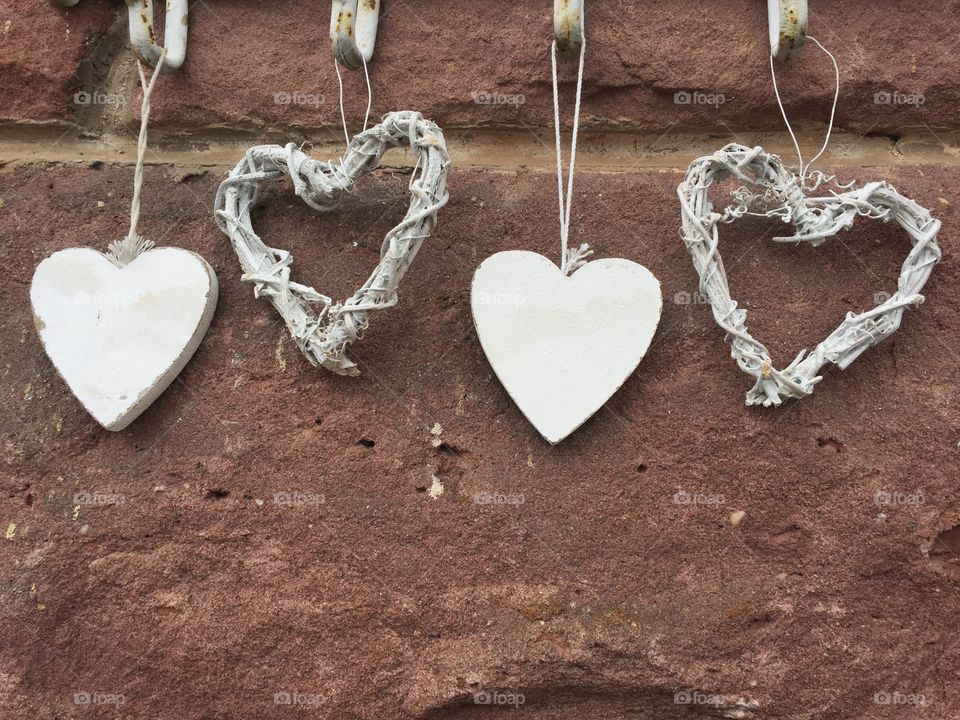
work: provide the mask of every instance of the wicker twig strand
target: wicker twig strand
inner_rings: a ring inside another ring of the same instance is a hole
[[[347,347],[358,338],[369,323],[370,312],[396,306],[398,285],[436,223],[437,212],[448,200],[446,181],[450,161],[441,129],[418,113],[406,111],[387,114],[381,123],[353,137],[343,158],[336,162],[318,161],[307,156],[292,143],[286,146],[266,145],[251,148],[218,189],[215,206],[217,225],[230,239],[244,271],[243,280],[255,283],[255,297],[267,297],[282,316],[294,340],[309,361],[342,375],[359,375],[357,365],[346,356]],[[266,246],[252,227],[251,212],[261,182],[290,174],[297,195],[318,212],[333,210],[342,194],[349,191],[358,177],[376,168],[386,149],[408,145],[416,156],[418,173],[410,185],[411,202],[405,218],[384,236],[380,262],[363,286],[344,302],[336,302],[311,287],[290,281],[293,256],[287,251]]]
[[[746,397],[747,405],[779,405],[784,399],[808,396],[821,378],[819,371],[829,362],[844,370],[866,349],[898,330],[905,307],[924,302],[920,292],[942,254],[935,240],[941,224],[925,209],[884,182],[875,182],[824,197],[806,197],[798,178],[783,165],[779,157],[756,148],[731,143],[715,153],[693,161],[678,189],[682,218],[681,234],[700,278],[700,289],[710,302],[715,319],[724,330],[734,358],[742,370],[757,379]],[[746,327],[746,312],[732,300],[718,244],[718,222],[730,223],[748,213],[751,202],[760,199],[773,205],[775,209],[752,214],[778,218],[797,227],[795,235],[773,238],[779,242],[806,242],[816,247],[843,229],[849,229],[858,215],[887,222],[894,220],[909,234],[913,246],[902,267],[897,291],[877,307],[859,314],[849,313],[837,329],[809,354],[803,350],[785,370],[775,370],[766,347],[751,336]],[[757,195],[742,187],[735,195],[737,202],[718,214],[708,196],[711,185],[730,176],[763,191]],[[812,189],[832,179],[814,172]]]

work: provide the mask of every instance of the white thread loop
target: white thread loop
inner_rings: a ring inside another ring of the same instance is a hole
[[[141,122],[138,140],[134,180],[134,189],[131,203],[130,224],[127,236],[122,240],[110,243],[108,250],[111,257],[121,266],[125,266],[140,254],[152,248],[154,243],[138,235],[138,225],[141,209],[141,200],[145,159],[152,94],[163,67],[167,51],[164,48],[161,52],[152,76],[148,84],[143,63],[138,58],[137,63],[143,94],[141,109]]]
[[[798,176],[802,187],[806,188],[806,182],[812,166],[823,154],[827,148],[831,137],[840,90],[840,73],[838,64],[834,56],[812,35],[806,38],[814,43],[829,57],[833,64],[835,72],[835,92],[826,135],[823,144],[818,152],[809,163],[805,165],[797,138],[789,120],[778,89],[774,61],[774,53],[770,53],[770,69],[777,102],[798,156],[799,169]]]
[[[344,90],[341,72],[339,69],[339,62],[335,56],[334,60],[335,68],[338,81],[339,95],[339,105],[345,141],[348,146],[350,143],[350,137],[345,116],[344,95]],[[361,55],[362,62],[367,90],[367,104],[362,133],[367,130],[372,104],[372,90],[368,72],[367,63],[366,59]]]
[[[567,276],[586,263],[586,258],[593,253],[586,242],[572,252],[568,248],[570,222],[581,102],[586,44],[584,29],[584,13],[581,9],[580,24],[582,41],[580,50],[574,115],[567,183],[566,196],[564,196],[560,121],[557,58],[557,43],[555,38],[552,45],[552,75],[554,110],[558,194],[561,247],[561,271]]]

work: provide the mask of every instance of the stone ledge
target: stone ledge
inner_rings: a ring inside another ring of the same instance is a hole
[[[783,133],[758,133],[740,129],[717,128],[699,133],[649,133],[581,131],[578,155],[579,172],[613,172],[670,169],[684,170],[694,158],[707,155],[729,142],[759,145],[782,155],[788,163],[795,162],[795,151],[789,137]],[[313,157],[337,158],[343,150],[343,140],[335,127],[287,130],[273,129],[259,133],[210,127],[185,133],[159,129],[151,130],[146,164],[194,168],[232,169],[251,145],[292,142],[307,147]],[[31,124],[0,125],[0,165],[75,163],[128,165],[134,163],[136,139],[133,129],[91,137],[80,128],[55,124]],[[842,174],[858,173],[866,168],[893,166],[930,166],[951,167],[960,164],[960,133],[935,133],[922,129],[896,137],[862,136],[834,132],[829,149],[818,163],[819,168],[829,167]],[[456,169],[479,168],[498,170],[555,171],[555,155],[549,131],[530,128],[524,130],[463,128],[445,128],[445,138]],[[823,130],[813,129],[797,134],[803,148],[808,154],[821,143]],[[389,151],[382,161],[387,167],[408,167],[413,163],[408,152]]]

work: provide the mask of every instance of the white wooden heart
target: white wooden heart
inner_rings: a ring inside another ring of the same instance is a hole
[[[75,248],[60,251],[41,262],[34,273],[30,294],[36,326],[44,347],[54,366],[86,410],[107,430],[122,431],[161,394],[189,361],[207,330],[217,304],[218,286],[214,270],[198,255],[183,249],[166,247],[144,251],[125,265],[93,249]]]
[[[471,301],[474,321],[482,348],[500,381],[531,424],[552,444],[558,443],[587,421],[623,384],[643,358],[657,328],[662,310],[662,298],[659,281],[646,267],[624,259],[598,259],[585,264],[568,277],[546,257],[529,251],[506,251],[490,256],[478,267],[473,280]]]

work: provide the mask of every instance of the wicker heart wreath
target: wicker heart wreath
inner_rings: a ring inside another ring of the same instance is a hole
[[[310,362],[342,375],[360,375],[356,364],[346,356],[346,350],[368,326],[370,312],[397,305],[397,288],[435,224],[438,211],[448,200],[446,180],[450,162],[441,128],[412,111],[388,113],[381,123],[353,137],[343,158],[336,162],[318,161],[307,156],[294,144],[253,146],[220,186],[215,203],[217,225],[228,236],[244,270],[243,280],[255,283],[255,298],[266,297],[282,316],[295,342]],[[351,189],[356,178],[375,169],[387,148],[409,146],[416,156],[418,174],[410,186],[411,202],[405,218],[385,235],[380,262],[363,286],[344,302],[337,302],[310,287],[290,280],[293,257],[288,251],[268,247],[253,230],[250,211],[262,182],[290,174],[297,195],[310,207],[321,212],[334,209],[341,195]]]
[[[732,355],[742,370],[757,379],[746,397],[747,405],[778,405],[786,398],[801,398],[812,393],[814,385],[821,380],[820,369],[829,362],[845,370],[863,351],[898,330],[905,307],[923,302],[922,289],[942,254],[935,240],[941,224],[925,209],[884,182],[872,182],[862,187],[822,197],[806,197],[799,179],[784,167],[779,158],[760,149],[731,144],[715,153],[692,162],[678,191],[682,217],[681,234],[700,277],[700,288],[711,304],[716,321],[726,332]],[[731,298],[722,259],[718,250],[718,222],[730,223],[748,213],[749,208],[756,200],[776,209],[756,214],[778,218],[797,227],[793,236],[773,238],[779,242],[807,242],[816,247],[843,229],[849,229],[858,215],[887,222],[894,219],[911,237],[912,249],[902,267],[897,291],[879,306],[859,314],[848,313],[840,326],[811,352],[802,351],[785,370],[774,369],[767,348],[751,336],[746,327],[746,312]],[[742,187],[734,194],[737,202],[720,213],[714,212],[708,193],[711,185],[731,176],[763,191],[756,194]],[[815,172],[813,189],[828,178]]]

